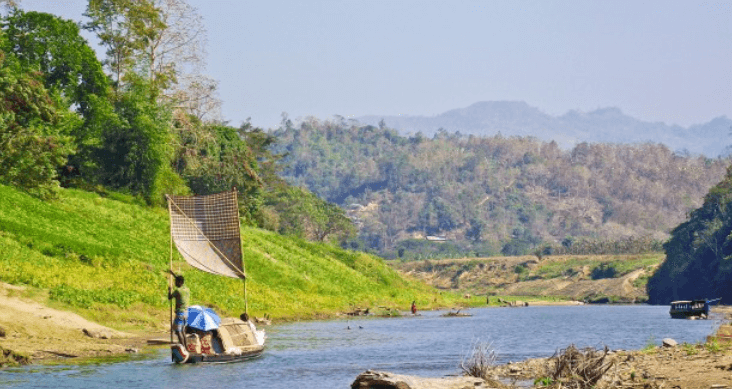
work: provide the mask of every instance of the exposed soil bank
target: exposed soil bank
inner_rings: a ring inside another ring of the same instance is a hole
[[[149,337],[164,337],[168,334],[136,334],[117,331],[87,320],[76,314],[51,308],[30,299],[21,297],[23,288],[0,283],[0,324],[0,348],[16,355],[29,357],[32,362],[63,359],[97,357],[108,357],[132,354],[144,351]],[[13,356],[6,356],[5,365],[12,364]]]

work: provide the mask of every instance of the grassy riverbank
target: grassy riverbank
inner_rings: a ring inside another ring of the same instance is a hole
[[[58,308],[72,310],[91,320],[123,330],[142,330],[167,326],[168,302],[165,296],[168,283],[165,273],[170,255],[169,222],[166,209],[151,208],[128,196],[104,191],[100,194],[78,190],[62,190],[57,200],[41,201],[11,187],[0,185],[0,282],[27,286],[25,294],[35,296]],[[377,257],[287,237],[259,229],[242,228],[242,237],[248,283],[250,313],[259,316],[269,313],[273,319],[290,320],[325,316],[359,307],[387,306],[406,310],[413,299],[421,307],[453,306],[467,302],[456,294],[437,291],[422,283],[404,278]],[[184,273],[192,293],[193,303],[215,306],[223,315],[237,315],[244,310],[242,281],[212,276],[189,267],[174,252],[174,268]]]

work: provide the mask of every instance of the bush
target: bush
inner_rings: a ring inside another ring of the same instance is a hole
[[[618,271],[616,269],[613,263],[603,263],[593,269],[591,273],[591,278],[594,280],[610,278],[614,278],[618,275]]]
[[[480,378],[487,380],[490,378],[490,370],[495,365],[496,359],[496,354],[491,343],[485,342],[474,342],[469,353],[460,361],[460,368],[465,375]]]

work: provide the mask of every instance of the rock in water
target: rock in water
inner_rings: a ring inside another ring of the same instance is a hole
[[[382,388],[387,389],[459,389],[467,388],[484,389],[490,388],[486,381],[482,379],[473,377],[454,377],[432,378],[425,378],[413,376],[393,374],[394,373],[367,370],[358,376],[351,386],[352,389]]]

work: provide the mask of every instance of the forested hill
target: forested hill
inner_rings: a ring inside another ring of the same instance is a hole
[[[702,206],[691,213],[689,219],[674,229],[668,242],[663,245],[667,256],[666,260],[649,281],[647,288],[650,303],[659,304],[666,304],[674,300],[703,299],[722,298],[722,304],[732,304],[732,290],[729,285],[732,278],[732,207],[732,169],[730,169],[724,179],[709,191]]]
[[[277,152],[287,152],[287,166],[281,175],[292,184],[304,186],[326,199],[346,208],[359,227],[359,240],[351,246],[377,251],[388,258],[435,257],[457,255],[524,254],[537,250],[568,249],[580,241],[591,241],[604,252],[622,242],[666,239],[670,230],[686,219],[687,213],[701,205],[703,197],[723,176],[729,160],[680,155],[659,144],[614,145],[581,143],[569,151],[562,150],[554,141],[549,143],[532,138],[462,136],[441,131],[430,139],[419,134],[406,137],[387,127],[362,126],[352,122],[324,122],[311,118],[295,126],[289,123],[272,133],[278,138]]]
[[[565,149],[584,141],[595,143],[609,142],[627,144],[641,142],[663,143],[674,151],[685,151],[710,156],[725,155],[729,153],[727,147],[731,140],[729,130],[732,125],[732,119],[723,116],[715,118],[706,123],[685,127],[657,122],[646,122],[626,115],[617,108],[604,108],[589,112],[572,111],[560,116],[549,115],[523,102],[501,101],[479,102],[465,108],[454,109],[432,117],[403,115],[397,116],[382,116],[374,115],[357,118],[360,123],[377,126],[382,120],[385,125],[398,130],[403,134],[421,132],[427,136],[432,136],[442,128],[450,132],[487,136],[495,135],[499,133],[505,136],[533,136],[546,141],[556,141]]]

